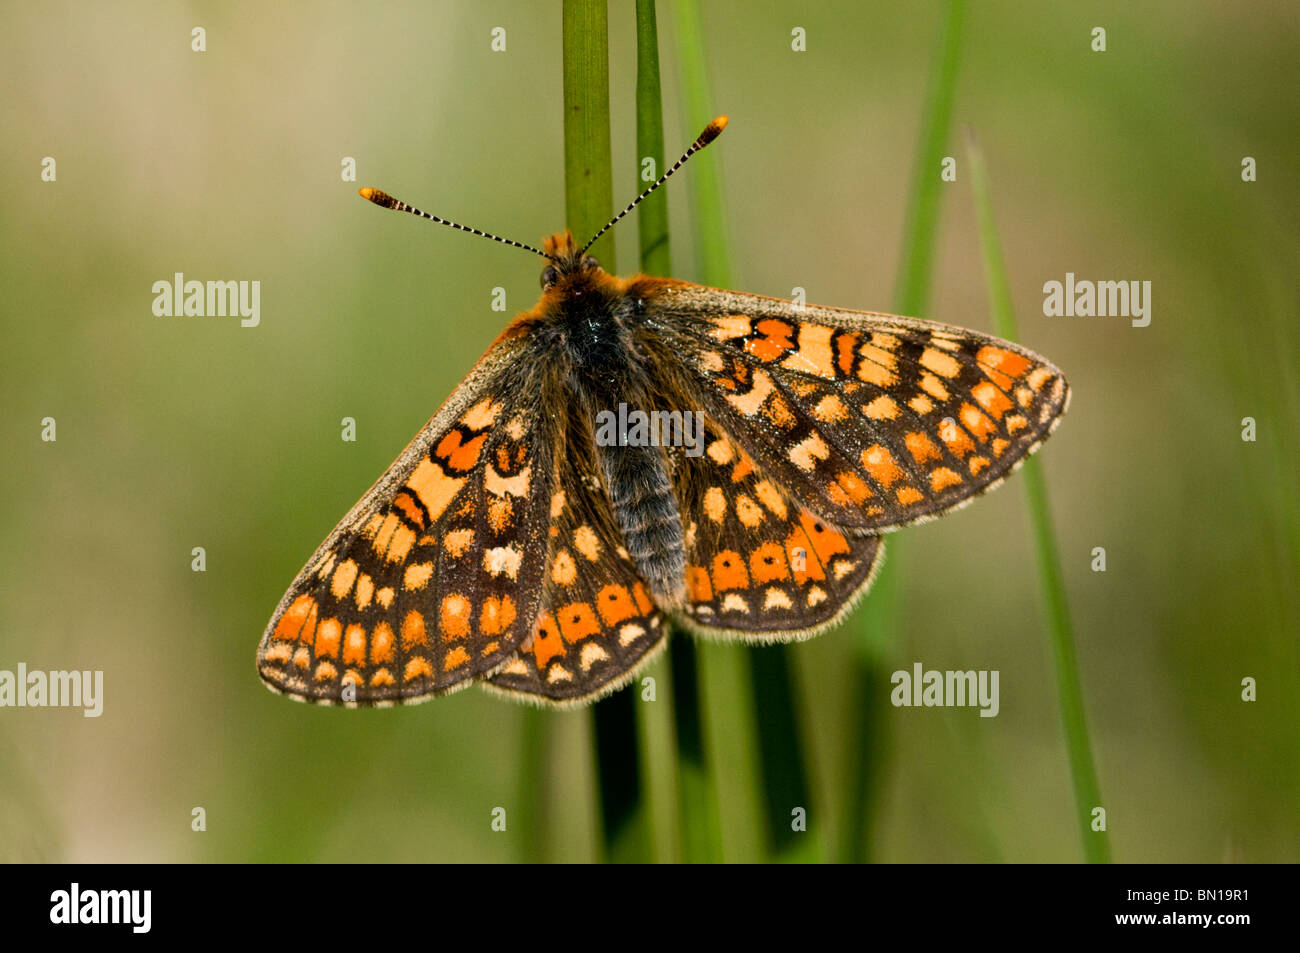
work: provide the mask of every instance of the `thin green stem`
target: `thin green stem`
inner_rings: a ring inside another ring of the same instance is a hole
[[[657,26],[654,0],[636,0],[637,57],[636,104],[637,175],[634,194],[638,194],[664,170],[664,138]],[[640,203],[637,211],[640,245],[640,263],[643,273],[666,277],[672,275],[668,225],[667,191],[661,189]],[[644,164],[648,158],[654,165],[647,171]]]
[[[564,0],[562,26],[566,209],[568,226],[580,243],[596,233],[612,217],[612,165],[610,135],[607,8],[605,0]],[[606,859],[616,862],[641,862],[650,858],[648,814],[641,778],[635,692],[623,690],[596,704],[593,711],[596,766]],[[592,253],[612,269],[616,260],[613,231],[609,232],[592,248]]]
[[[1048,641],[1058,693],[1078,819],[1085,857],[1090,863],[1108,863],[1112,857],[1107,832],[1093,829],[1093,811],[1103,805],[1088,732],[1074,637],[1045,482],[1038,458],[1029,458],[1022,468],[1036,548],[1048,625]],[[998,237],[983,154],[972,131],[968,129],[967,154],[995,332],[1005,339],[1016,340],[1018,336],[1012,301]]]

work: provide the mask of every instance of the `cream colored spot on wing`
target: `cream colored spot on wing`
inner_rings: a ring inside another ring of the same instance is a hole
[[[730,443],[725,440],[719,439],[711,444],[707,451],[709,457],[717,465],[722,466],[731,462],[734,458],[734,451]]]
[[[519,497],[525,497],[529,492],[531,467],[526,467],[513,477],[503,477],[492,466],[488,464],[485,475],[485,487],[488,492],[501,496],[508,495]]]
[[[717,523],[721,523],[725,517],[726,511],[726,496],[719,487],[710,487],[704,495],[704,504],[705,512],[709,519]]]
[[[483,566],[485,571],[495,577],[503,574],[512,580],[516,579],[519,567],[522,560],[522,551],[516,546],[513,545],[489,549],[484,552]]]
[[[469,409],[461,419],[462,424],[476,431],[483,430],[495,422],[501,410],[501,405],[490,398],[486,398]]]
[[[927,414],[933,409],[933,405],[930,399],[924,394],[917,394],[908,401],[908,406],[917,414],[923,416]]]
[[[827,459],[829,455],[829,449],[823,440],[816,434],[811,434],[788,451],[788,459],[803,471],[810,472],[815,469],[817,460]]]
[[[335,598],[341,600],[345,598],[350,590],[358,574],[358,565],[353,559],[347,559],[338,565],[334,571],[331,583],[331,591]]]
[[[924,367],[948,379],[954,378],[960,373],[960,363],[951,355],[927,346],[920,359],[919,363]]]
[[[393,588],[389,587],[383,587],[375,593],[376,601],[384,608],[389,608],[393,601],[395,593]]]
[[[561,549],[554,558],[551,575],[554,582],[564,586],[572,585],[577,575],[576,566],[572,557],[567,550]]]
[[[762,511],[752,498],[742,494],[736,498],[736,509],[737,515],[743,525],[752,529],[761,524],[765,518]]]
[[[475,533],[470,529],[459,529],[448,533],[443,542],[444,547],[453,558],[459,558],[463,556],[473,541]]]
[[[827,600],[827,593],[819,586],[814,585],[810,589],[807,596],[807,606],[812,607],[820,604]]]
[[[550,515],[552,519],[558,518],[563,511],[566,501],[565,491],[561,490],[553,494],[550,507]]]
[[[560,664],[556,662],[551,668],[547,675],[547,680],[552,684],[567,681],[571,681],[573,677],[571,673]]]
[[[506,432],[512,439],[517,440],[521,439],[524,435],[525,431],[523,420],[521,416],[514,416],[506,426]]]
[[[372,599],[374,591],[373,581],[369,575],[364,573],[357,579],[355,594],[355,599],[358,609],[364,610],[368,607]]]
[[[900,409],[895,401],[889,395],[883,394],[862,407],[863,413],[869,418],[875,420],[893,420],[899,415]]]
[[[828,326],[806,323],[799,328],[797,348],[790,353],[782,363],[783,367],[815,374],[822,377],[834,379],[835,370],[831,344],[831,337],[834,329]]]
[[[748,605],[745,601],[738,593],[733,592],[727,594],[724,598],[722,605],[722,611],[733,611],[748,614],[750,610]]]
[[[832,423],[844,420],[848,417],[848,412],[844,404],[837,396],[832,394],[824,397],[814,406],[813,411],[818,420],[827,423]]]
[[[406,590],[417,590],[423,588],[431,578],[433,571],[433,566],[431,562],[423,562],[415,564],[408,565],[404,573],[403,586]]]
[[[783,520],[787,514],[786,504],[780,493],[770,481],[762,480],[755,485],[754,490],[760,501],[775,515]]]
[[[747,417],[756,414],[763,402],[773,390],[772,380],[766,371],[759,369],[755,369],[752,376],[752,389],[746,394],[727,394],[726,399],[738,410]]]
[[[588,672],[596,664],[600,662],[607,661],[609,658],[608,654],[601,646],[594,642],[589,642],[581,649],[580,660],[580,664],[583,671]]]
[[[418,497],[428,513],[431,521],[437,520],[463,485],[466,480],[447,476],[441,466],[426,456],[420,460],[406,484]]]
[[[715,330],[710,332],[715,339],[723,341],[748,335],[752,329],[750,318],[745,315],[730,315],[711,320]]]
[[[770,587],[766,590],[763,607],[766,611],[774,608],[791,609],[793,605],[789,595],[783,590],[777,587]]]
[[[1045,383],[1053,377],[1052,372],[1046,368],[1042,367],[1037,367],[1029,374],[1028,381],[1029,385],[1036,391],[1040,391]]]
[[[938,400],[943,401],[949,399],[949,392],[934,374],[927,373],[922,376],[920,383],[921,388],[932,397]]]
[[[597,535],[590,525],[584,524],[574,531],[574,547],[589,561],[596,561],[600,554],[600,545]]]
[[[623,626],[619,631],[619,639],[620,643],[623,647],[627,647],[638,639],[646,634],[646,630],[638,624],[629,623]]]

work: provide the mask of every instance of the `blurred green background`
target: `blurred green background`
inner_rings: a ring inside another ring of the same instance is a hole
[[[436,861],[585,860],[598,855],[588,711],[541,714],[547,761],[537,788],[521,789],[522,708],[474,689],[412,709],[353,712],[296,705],[261,688],[252,655],[271,610],[308,555],[413,435],[511,316],[491,310],[493,287],[505,288],[510,314],[534,304],[540,263],[516,251],[372,208],[355,194],[366,183],[453,219],[531,243],[564,225],[559,4],[497,3],[297,5],[10,3],[0,47],[4,187],[0,271],[3,287],[0,668],[103,669],[106,709],[98,720],[67,710],[0,709],[0,860],[101,861]],[[975,4],[966,17],[950,146],[959,178],[945,186],[929,318],[988,330],[988,304],[959,126],[978,127],[1024,342],[1064,368],[1074,389],[1071,412],[1042,453],[1075,625],[1089,721],[1117,861],[1297,861],[1300,857],[1300,675],[1297,646],[1300,221],[1300,18],[1293,3]],[[851,664],[863,617],[792,650],[813,786],[808,835],[830,848],[846,830],[845,777],[854,758],[877,759],[870,857],[884,861],[1075,861],[1081,857],[1022,488],[1016,480],[952,517],[904,532],[898,630],[888,668],[999,669],[1002,710],[882,708],[882,750],[850,751]],[[851,308],[890,308],[920,119],[944,6],[707,2],[703,17],[716,110],[733,120],[718,144],[738,288]],[[151,285],[180,271],[188,278],[261,280],[261,326],[241,329],[237,318],[155,318]],[[1153,322],[1042,316],[1042,284],[1065,276],[1153,282]],[[612,3],[610,26],[615,202],[639,190],[633,119],[635,52],[631,4]],[[747,834],[763,802],[726,722],[709,728],[728,860],[763,856]],[[667,696],[642,705],[658,856],[675,857]],[[699,132],[681,120],[672,3],[659,5],[669,157]],[[692,279],[689,169],[668,187],[677,277]],[[619,227],[619,271],[636,270],[636,227]],[[192,27],[207,29],[207,52],[190,51]],[[1107,28],[1107,52],[1090,50],[1092,27]],[[42,157],[57,159],[57,182],[40,181]],[[1258,182],[1241,181],[1242,157],[1257,159]],[[340,181],[345,156],[357,159],[358,183]],[[39,439],[45,416],[57,418],[57,443]],[[1107,572],[1089,570],[1095,546],[1107,548]],[[207,549],[207,572],[190,571],[194,546]],[[340,440],[341,418],[357,419],[357,441]],[[1258,679],[1258,701],[1240,700],[1244,677]],[[492,27],[506,28],[506,52],[490,50]],[[504,834],[489,827],[498,805],[512,821]],[[791,51],[792,28],[806,29],[807,52]],[[207,831],[191,832],[193,807],[206,809]],[[1258,440],[1240,439],[1245,416],[1257,420]]]

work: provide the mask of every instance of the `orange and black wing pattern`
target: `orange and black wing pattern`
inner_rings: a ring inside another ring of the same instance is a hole
[[[557,473],[550,505],[547,534],[552,543],[543,584],[544,592],[538,623],[515,655],[487,682],[488,689],[538,702],[565,705],[583,704],[620,688],[665,644],[666,616],[651,598],[628,553],[618,529],[610,501],[600,477],[589,424],[574,415],[570,420],[562,451],[557,453]]]
[[[712,431],[703,455],[677,458],[680,496],[687,543],[686,602],[679,617],[688,629],[705,636],[738,637],[753,641],[785,641],[809,637],[835,624],[868,587],[883,554],[883,541],[877,536],[844,532],[809,511],[784,487],[758,468],[751,456],[726,434]]]
[[[880,314],[795,305],[791,302],[665,281],[655,297],[657,334],[681,357],[690,395],[778,487],[832,525],[854,533],[878,533],[932,518],[960,505],[999,482],[1046,438],[1066,408],[1070,391],[1061,372],[1043,358],[1015,344],[957,327]]]
[[[354,707],[418,702],[459,688],[505,664],[525,641],[543,598],[553,445],[534,381],[525,338],[496,343],[389,469],[321,545],[280,602],[256,652],[259,675],[269,688],[299,700]]]

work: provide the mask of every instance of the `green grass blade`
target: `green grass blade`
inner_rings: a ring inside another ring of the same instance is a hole
[[[607,0],[564,0],[562,21],[566,220],[579,243],[585,242],[612,218],[612,165],[610,139]],[[635,692],[624,689],[595,704],[593,712],[597,780],[603,825],[606,860],[617,862],[643,862],[650,859],[650,836],[647,806],[641,778]],[[609,231],[590,251],[612,270],[616,260],[613,230]]]
[[[749,809],[761,812],[752,822],[762,833],[754,843],[768,843],[782,860],[819,860],[822,840],[817,835],[792,831],[791,818],[794,807],[813,813],[807,775],[808,760],[802,748],[795,706],[792,656],[786,645],[748,648],[708,645],[700,650],[713,672],[705,673],[710,705],[709,718],[727,717],[731,724],[710,733],[714,740],[729,736],[737,747],[733,763],[750,772],[756,759],[761,773],[762,793],[749,793]],[[693,158],[691,171],[698,278],[702,283],[723,288],[734,287],[729,244],[725,230],[720,167],[716,145]],[[687,141],[694,138],[715,115],[709,89],[702,23],[697,0],[679,0],[674,4],[676,32],[683,79],[684,118],[688,124]],[[749,718],[744,698],[747,683],[756,720]],[[717,697],[719,691],[737,693],[724,699]]]
[[[522,860],[528,863],[545,863],[549,856],[549,844],[546,834],[549,826],[545,814],[547,799],[543,794],[547,789],[548,733],[550,713],[530,707],[522,712],[521,748],[518,795],[518,805],[515,810],[519,828],[524,832]]]
[[[639,194],[648,184],[641,174],[642,162],[647,158],[653,159],[654,167],[648,181],[653,181],[664,169],[664,139],[657,25],[654,0],[636,0],[637,55],[636,104],[637,175],[634,194]],[[667,191],[662,189],[641,202],[637,210],[640,247],[640,267],[644,273],[667,277],[672,273],[668,227]]]
[[[1085,857],[1091,863],[1109,863],[1111,855],[1107,832],[1091,829],[1092,810],[1102,804],[1087,726],[1073,632],[1045,483],[1039,459],[1032,457],[1022,467],[1035,543],[1048,624],[1049,645],[1060,704],[1067,751]],[[1013,308],[994,217],[984,158],[973,132],[969,132],[967,143],[968,166],[976,210],[995,333],[1013,342],[1018,337]]]
[[[887,541],[886,559],[856,621],[858,644],[850,733],[848,792],[844,802],[847,813],[839,859],[844,862],[865,862],[871,859],[869,826],[881,794],[880,784],[891,747],[885,724],[882,686],[889,684],[892,647],[898,644],[897,632],[900,610],[899,576],[905,547],[899,534],[892,534]],[[966,0],[950,0],[933,60],[904,225],[904,233],[893,310],[900,315],[923,317],[929,301],[942,187],[940,167],[952,123],[953,104],[966,8]]]
[[[690,863],[714,863],[722,861],[721,837],[717,795],[710,782],[706,759],[700,700],[700,683],[695,645],[690,636],[680,632],[672,637],[669,645],[676,758],[677,807],[679,814],[681,860]],[[657,177],[665,167],[662,102],[655,0],[636,0],[637,55],[636,107],[637,125],[637,175],[635,188],[638,193],[645,187],[640,165],[647,157],[654,161],[653,177]],[[661,189],[638,206],[641,270],[649,275],[672,276],[668,220],[667,191]]]

